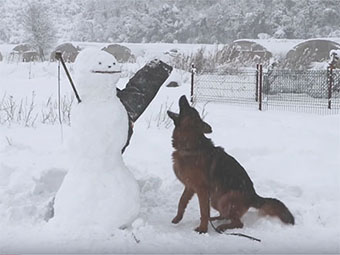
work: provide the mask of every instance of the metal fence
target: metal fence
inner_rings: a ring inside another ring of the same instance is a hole
[[[194,98],[199,100],[214,101],[225,101],[237,103],[254,103],[256,89],[254,85],[256,82],[257,75],[256,71],[244,71],[231,70],[221,73],[216,72],[214,73],[202,73],[196,76],[197,78],[196,82],[194,85]]]
[[[196,74],[192,72],[192,99],[196,101],[204,101],[221,102],[252,106],[257,107],[261,110],[272,109],[298,111],[325,114],[340,113],[340,70],[335,70],[331,68],[324,70],[272,70],[262,71],[262,66],[258,65],[257,69],[249,70],[226,70],[218,72],[215,71]]]

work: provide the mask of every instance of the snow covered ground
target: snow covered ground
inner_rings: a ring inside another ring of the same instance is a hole
[[[222,146],[244,166],[254,183],[258,194],[267,197],[274,197],[283,201],[295,216],[296,226],[287,226],[272,218],[259,218],[255,210],[250,211],[244,216],[245,228],[229,232],[243,233],[262,239],[260,243],[245,238],[218,234],[210,227],[207,234],[200,235],[192,230],[200,223],[197,197],[190,202],[183,219],[177,226],[170,223],[176,212],[177,206],[183,187],[172,172],[171,143],[172,125],[166,114],[168,107],[176,112],[178,99],[183,94],[189,95],[190,88],[186,74],[175,71],[169,79],[183,80],[182,86],[177,88],[163,87],[147,110],[136,123],[132,140],[124,155],[125,163],[137,178],[141,191],[141,211],[138,218],[131,227],[123,230],[114,230],[106,235],[96,233],[80,234],[70,228],[68,234],[61,235],[44,220],[51,214],[49,205],[69,168],[59,125],[42,124],[39,117],[32,127],[25,127],[22,122],[0,125],[0,253],[340,253],[340,115],[323,116],[310,114],[270,111],[259,112],[254,109],[240,108],[226,104],[198,104],[197,109],[206,114],[205,120],[214,128],[210,136],[216,145]],[[4,94],[13,96],[16,101],[30,96],[35,90],[35,114],[40,113],[49,97],[57,98],[56,63],[28,65],[0,63],[0,101]],[[66,78],[62,76],[62,94],[71,94]],[[65,123],[62,130],[65,137],[71,130]],[[126,83],[127,76],[120,81],[120,87]],[[137,67],[125,67],[130,70]]]

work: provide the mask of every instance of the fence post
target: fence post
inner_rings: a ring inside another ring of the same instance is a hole
[[[194,83],[195,67],[193,63],[192,62],[191,69],[191,87],[190,98],[190,102],[193,103],[194,91]]]
[[[259,96],[258,94],[259,99],[258,97],[259,105],[259,110],[262,111],[262,93],[263,83],[262,85],[263,81],[263,67],[261,63],[259,66],[259,80],[258,84],[259,88],[258,90]]]
[[[327,76],[328,84],[328,109],[331,109],[331,101],[332,95],[333,81],[334,83],[333,78],[333,66],[334,65],[330,64],[327,69],[328,69],[327,72],[328,78]]]
[[[258,87],[259,83],[259,64],[257,64],[256,67],[256,81],[255,96],[255,101],[258,102],[258,95],[259,85]]]

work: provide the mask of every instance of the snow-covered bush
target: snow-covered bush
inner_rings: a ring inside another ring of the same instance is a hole
[[[14,98],[13,96],[4,94],[0,102],[0,125],[5,125],[9,126],[15,124],[26,127],[34,127],[39,123],[44,124],[48,124],[52,125],[57,124],[61,120],[64,124],[70,125],[70,121],[71,109],[74,99],[74,97],[63,96],[60,101],[60,120],[59,118],[59,111],[58,100],[50,97],[40,106],[36,104],[35,99],[35,94],[33,91],[31,97],[19,98]]]
[[[181,53],[175,56],[171,61],[171,65],[176,68],[182,70],[191,71],[191,67],[193,63],[195,67],[198,72],[215,69],[217,62],[216,63],[217,57],[217,52],[211,53],[207,51],[204,47],[202,47],[196,52],[192,54],[188,55],[184,53]]]

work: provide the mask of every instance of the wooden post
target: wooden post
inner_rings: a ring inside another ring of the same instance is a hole
[[[58,61],[58,108],[59,122],[61,126],[62,124],[61,109],[61,90],[60,75],[61,74],[60,71],[60,61]]]
[[[259,82],[259,64],[257,64],[256,67],[256,81],[255,96],[255,101],[258,102],[258,98]]]
[[[262,96],[263,80],[263,68],[262,64],[260,64],[259,69],[259,110],[262,111]]]
[[[328,77],[328,109],[331,109],[331,100],[332,96],[333,82],[334,84],[333,77],[333,66],[331,63],[328,68],[328,73],[327,71]]]
[[[191,66],[191,89],[190,98],[190,102],[193,103],[193,99],[194,95],[193,96],[194,92],[194,83],[195,67],[193,63]]]

